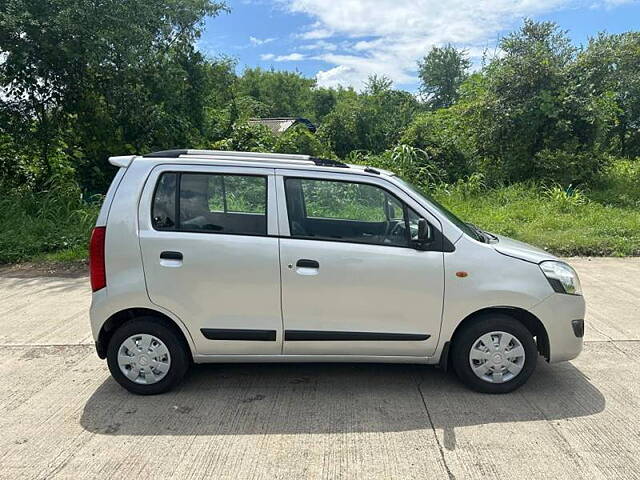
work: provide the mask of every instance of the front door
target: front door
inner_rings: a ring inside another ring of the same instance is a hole
[[[188,327],[199,354],[280,354],[282,345],[282,323],[280,305],[280,274],[273,169],[232,167],[163,166],[155,169],[147,182],[139,211],[140,241],[148,293],[151,301],[175,314]]]
[[[419,218],[428,216],[418,214],[419,207],[400,190],[386,180],[345,174],[307,173],[303,176],[294,171],[277,171],[278,196],[287,199],[279,202],[281,232],[290,232],[280,240],[283,317],[285,332],[283,353],[293,355],[430,356],[437,344],[441,321],[443,298],[443,252],[414,249]],[[430,217],[431,228],[436,228],[436,220]]]

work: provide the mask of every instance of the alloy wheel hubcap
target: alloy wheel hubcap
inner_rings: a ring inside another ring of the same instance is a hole
[[[153,384],[158,382],[164,378],[170,369],[171,361],[169,350],[162,341],[153,335],[145,334],[137,334],[129,337],[122,343],[118,351],[118,362],[121,372],[130,380],[135,383],[142,384]]]
[[[475,375],[479,378],[490,383],[504,383],[509,381],[516,377],[524,367],[525,359],[525,351],[520,341],[514,336],[506,332],[499,331],[495,331],[483,335],[474,342],[469,353],[469,359],[470,365]]]

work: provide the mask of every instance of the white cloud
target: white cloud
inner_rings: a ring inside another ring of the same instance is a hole
[[[640,0],[596,0],[588,7],[592,10],[597,10],[601,9],[610,10],[620,6],[626,5],[637,4]]]
[[[538,15],[565,8],[586,7],[594,1],[604,4],[622,3],[630,0],[389,0],[351,0],[329,1],[307,0],[280,0],[291,12],[306,14],[313,19],[305,32],[296,36],[306,40],[321,40],[334,46],[337,39],[346,39],[347,46],[340,49],[340,55],[334,50],[317,55],[314,59],[322,60],[334,66],[317,74],[319,84],[324,86],[341,84],[361,88],[369,75],[374,73],[388,75],[395,83],[408,84],[416,82],[416,63],[432,46],[451,43],[474,52],[482,51],[485,47],[493,48],[501,31],[516,27],[523,17]]]
[[[259,46],[270,43],[276,40],[274,39],[276,38],[271,38],[261,39],[251,36],[249,38],[251,46]]]
[[[306,31],[300,34],[296,35],[296,37],[306,40],[318,40],[328,38],[334,35],[334,31],[330,29],[322,27],[322,22],[318,21],[308,26]],[[297,1],[295,0],[278,0],[282,3],[289,4],[289,8],[290,7],[295,11],[293,4]]]
[[[341,85],[345,86],[345,78],[350,78],[358,74],[357,70],[346,65],[341,65],[326,71],[319,71],[316,76],[319,85],[326,87],[333,87],[335,88]]]
[[[279,62],[300,61],[304,60],[306,57],[305,55],[298,53],[293,53],[286,55],[282,55],[275,57],[275,61]]]
[[[300,46],[299,49],[304,50],[334,51],[338,49],[338,45],[334,43],[329,42],[322,40],[318,40],[318,41]]]
[[[313,29],[298,35],[300,39],[301,38],[307,40],[323,39],[328,38],[334,35],[334,33],[332,30],[322,29]]]
[[[298,53],[293,53],[285,55],[276,55],[272,53],[267,53],[269,54],[264,54],[260,55],[261,60],[265,61],[288,62],[292,62],[305,60],[307,58],[305,55]]]

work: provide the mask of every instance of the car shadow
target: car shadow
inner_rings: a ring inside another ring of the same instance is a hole
[[[558,420],[592,415],[605,410],[605,398],[573,364],[548,365],[541,361],[536,372],[524,387],[509,395],[487,395],[469,391],[458,382],[454,375],[432,367],[415,365],[345,364],[229,364],[195,366],[179,388],[167,394],[147,397],[130,394],[110,378],[104,381],[86,403],[81,419],[82,427],[91,432],[112,435],[237,435],[358,432],[398,432],[421,429],[443,429],[445,449],[455,449],[455,428],[473,425],[540,420]]]
[[[429,366],[374,364],[229,364],[195,366],[179,388],[164,395],[138,396],[128,393],[109,377],[88,399],[81,417],[81,425],[90,432],[112,435],[237,435],[358,432],[398,432],[429,428],[444,430],[444,448],[455,449],[455,428],[472,425],[539,420],[556,420],[593,415],[605,409],[605,398],[578,369],[569,363],[551,366],[541,361],[538,369],[526,385],[514,393],[505,395],[487,395],[469,391],[458,382],[454,375]]]

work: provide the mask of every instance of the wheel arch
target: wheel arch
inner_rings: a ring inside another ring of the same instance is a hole
[[[108,318],[103,324],[99,332],[96,344],[97,355],[102,359],[106,359],[108,345],[111,338],[117,329],[127,322],[134,319],[142,317],[152,317],[156,321],[166,326],[176,333],[192,359],[193,357],[193,349],[185,333],[175,320],[163,313],[156,310],[142,307],[135,307],[122,310],[115,313]]]
[[[497,313],[508,315],[523,324],[535,338],[538,351],[548,362],[550,358],[550,346],[548,334],[542,322],[535,315],[528,311],[519,307],[498,306],[494,307],[489,307],[478,310],[468,315],[458,324],[453,333],[450,340],[445,344],[440,362],[440,366],[447,371],[450,360],[449,355],[451,346],[455,341],[457,334],[467,325],[471,323],[478,317],[486,314]]]

